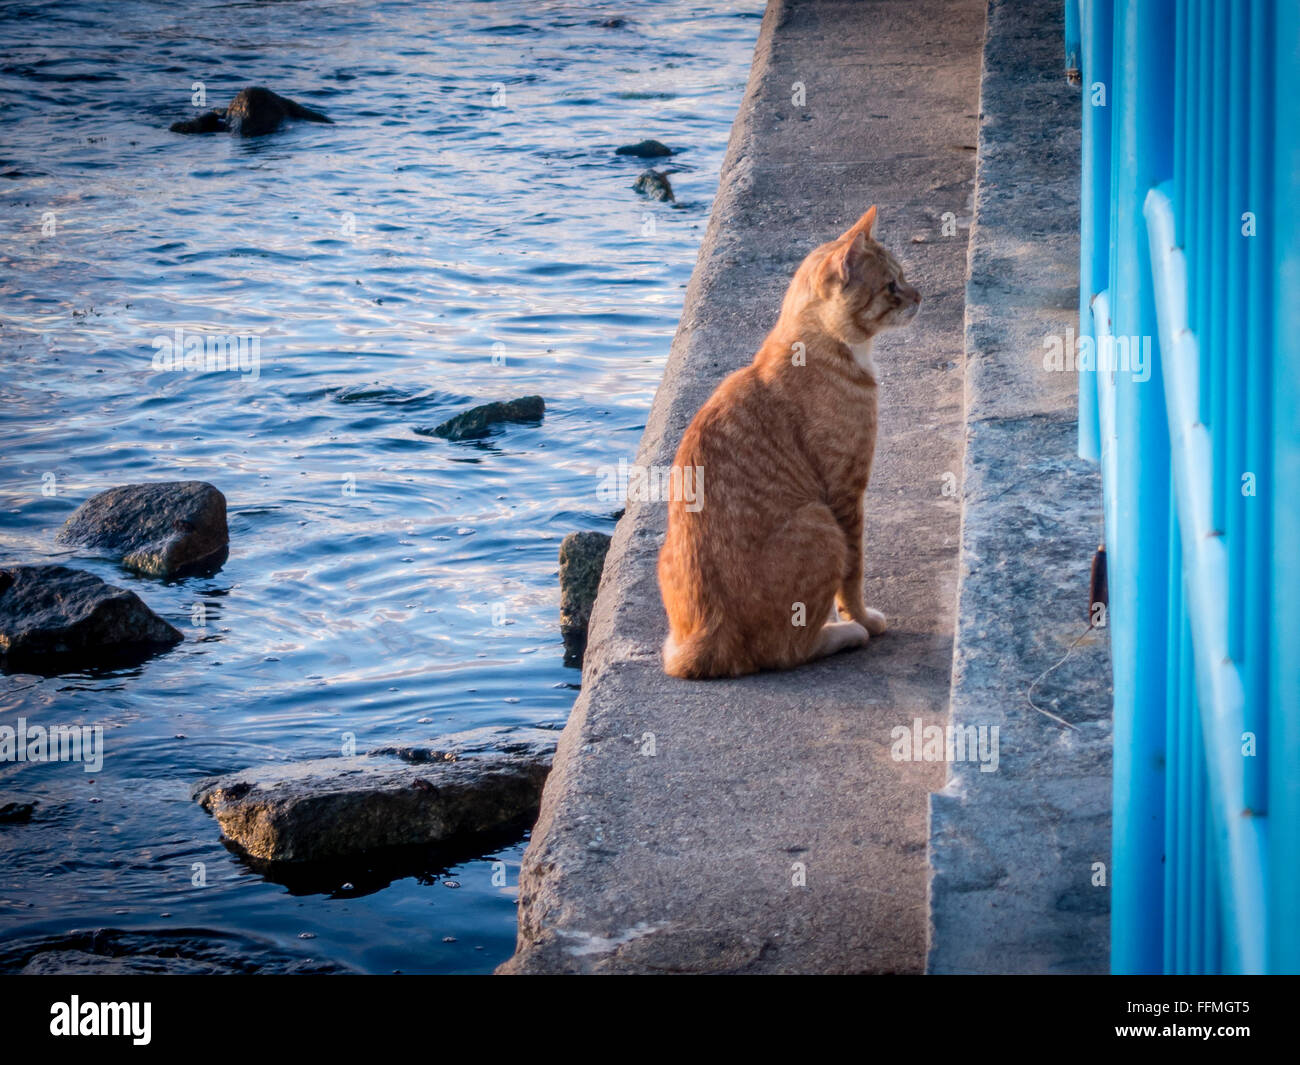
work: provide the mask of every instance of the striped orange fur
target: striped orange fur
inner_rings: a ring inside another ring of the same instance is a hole
[[[877,332],[912,320],[921,297],[905,280],[897,260],[872,237],[877,209],[873,206],[847,232],[806,256],[788,288],[778,320],[751,364],[727,377],[694,417],[677,450],[674,467],[702,469],[703,497],[692,506],[670,499],[667,534],[657,572],[670,629],[662,654],[666,673],[685,678],[736,676],[764,669],[782,669],[863,644],[886,628],[885,616],[865,605],[863,590],[863,500],[871,469],[877,426],[877,378],[870,345]]]

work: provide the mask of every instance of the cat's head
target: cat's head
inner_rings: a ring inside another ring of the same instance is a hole
[[[907,324],[916,315],[921,299],[919,292],[906,281],[900,263],[872,236],[877,212],[873,204],[858,221],[836,240],[821,246],[808,256],[798,274],[803,275],[802,297],[826,330],[846,344],[855,345],[866,341],[882,330]]]

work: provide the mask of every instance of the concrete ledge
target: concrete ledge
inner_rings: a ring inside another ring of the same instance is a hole
[[[957,571],[959,498],[944,488],[960,471],[962,322],[979,56],[984,20],[983,0],[770,0],[724,166],[719,192],[666,368],[636,461],[667,466],[685,426],[724,375],[749,361],[776,317],[783,291],[803,255],[879,204],[878,236],[900,256],[927,301],[915,326],[881,339],[881,438],[867,504],[867,597],[890,616],[891,631],[865,649],[793,671],[718,682],[687,682],[664,677],[658,654],[666,627],[654,570],[666,518],[661,504],[631,502],[611,545],[589,631],[583,688],[563,734],[521,874],[519,948],[500,972],[921,972],[925,960],[927,799],[943,781],[941,765],[892,759],[891,729],[915,721],[942,722],[948,705]]]
[[[1098,861],[1109,884],[1111,785],[1111,706],[1109,644],[1104,631],[1087,633],[1089,566],[1101,532],[1101,484],[1096,467],[1075,457],[1076,375],[1043,370],[1044,337],[1077,329],[1079,149],[1079,91],[1065,81],[1061,4],[1046,0],[991,0],[982,76],[977,191],[966,304],[967,422],[960,586],[952,701],[954,727],[999,727],[1001,756],[997,773],[955,763],[946,789],[932,798],[929,857],[932,868],[930,972],[1106,972],[1109,952],[1109,888],[1093,885]],[[1037,682],[1033,703],[1077,725],[1069,730],[1030,708],[1026,696],[1037,678],[1070,652],[1065,662]]]

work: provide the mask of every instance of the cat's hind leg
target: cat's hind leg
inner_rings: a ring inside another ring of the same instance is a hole
[[[758,668],[790,668],[820,657],[865,644],[869,638],[868,630],[856,621],[840,621],[835,612],[835,594],[844,578],[845,536],[829,507],[818,501],[799,507],[769,539],[744,575],[742,586],[749,601],[743,607],[748,640]]]

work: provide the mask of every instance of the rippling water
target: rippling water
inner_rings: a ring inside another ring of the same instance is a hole
[[[762,0],[440,3],[388,2],[187,3],[97,2],[0,3],[0,563],[68,561],[133,590],[186,633],[186,643],[138,668],[57,676],[0,675],[0,724],[103,724],[108,757],[97,775],[73,765],[0,763],[0,801],[39,801],[32,824],[0,826],[0,938],[6,943],[101,926],[162,934],[182,928],[249,934],[276,958],[285,952],[370,971],[487,971],[513,950],[519,840],[484,853],[348,873],[349,884],[276,884],[222,847],[215,823],[187,797],[195,779],[261,762],[338,754],[348,732],[361,750],[489,724],[564,724],[579,674],[563,667],[557,623],[556,549],[567,531],[612,528],[611,505],[597,499],[598,468],[632,457],[682,304],[757,32]],[[87,496],[117,484],[160,479],[207,479],[229,498],[232,554],[216,577],[167,583],[134,577],[111,562],[55,548],[56,529]],[[191,114],[196,81],[216,108],[246,84],[263,84],[331,115],[335,125],[297,124],[261,140],[171,135],[166,126]],[[258,337],[259,374],[154,371],[154,338],[176,331]],[[476,402],[543,394],[546,420],[471,446],[415,434]],[[629,189],[643,163],[612,154],[615,147],[650,136],[684,150],[668,161],[679,204],[647,203]]]

